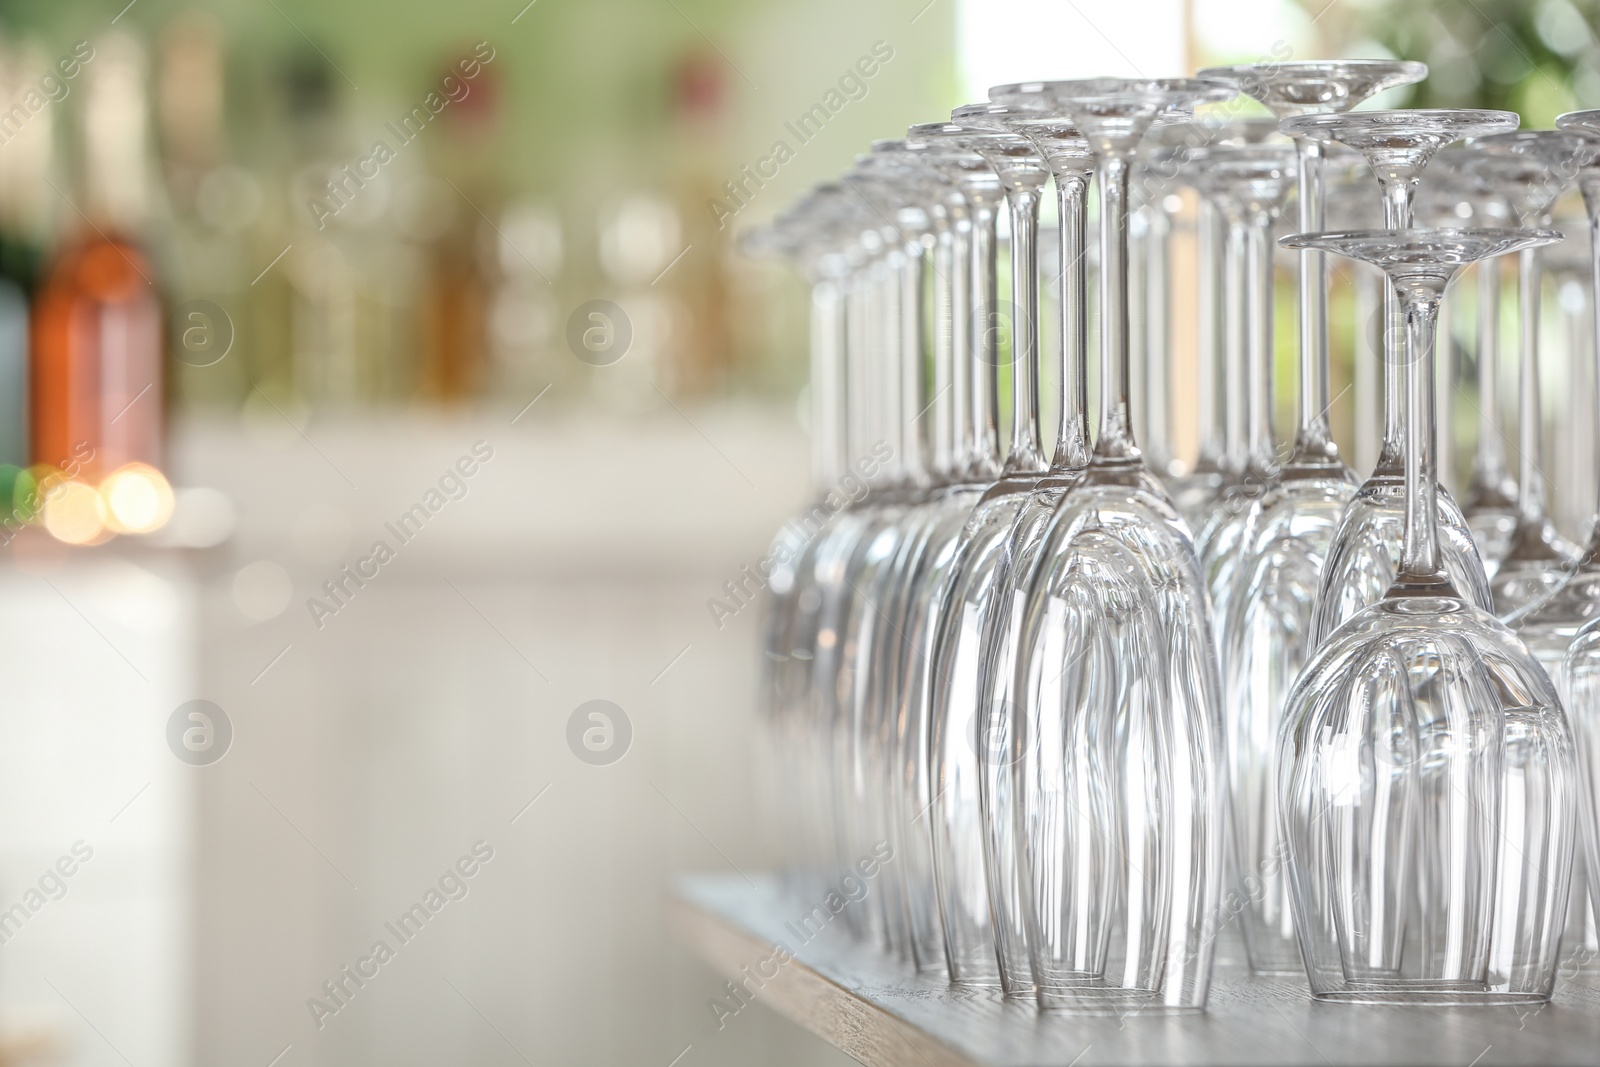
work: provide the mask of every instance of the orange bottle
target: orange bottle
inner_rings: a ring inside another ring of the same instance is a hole
[[[136,239],[146,208],[145,100],[143,58],[133,39],[117,36],[97,41],[97,57],[83,67],[81,120],[83,125],[82,192],[71,222],[76,224],[44,273],[32,318],[30,398],[33,462],[96,485],[107,475],[132,463],[161,466],[164,419],[162,300],[154,269]]]

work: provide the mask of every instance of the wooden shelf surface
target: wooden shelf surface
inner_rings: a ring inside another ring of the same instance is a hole
[[[753,990],[753,1003],[776,1010],[870,1067],[1079,1067],[1149,1064],[1447,1065],[1451,1067],[1490,1067],[1501,1064],[1600,1065],[1600,981],[1589,973],[1563,979],[1551,1004],[1536,1007],[1436,1008],[1351,1006],[1313,1002],[1302,979],[1254,977],[1240,962],[1237,941],[1220,941],[1218,966],[1206,1014],[1175,1016],[1103,1017],[1038,1013],[1030,1003],[1007,1002],[994,991],[954,988],[937,975],[912,975],[898,963],[849,941],[838,919],[804,944],[791,927],[808,908],[781,892],[774,878],[691,876],[681,881],[672,907],[677,934],[711,966],[736,981],[761,970],[777,975]],[[780,967],[769,959],[780,942],[795,958]]]

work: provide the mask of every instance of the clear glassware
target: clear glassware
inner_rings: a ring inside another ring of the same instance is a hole
[[[985,483],[973,482],[969,469],[950,451],[932,456],[927,490],[901,520],[901,537],[895,554],[877,575],[878,583],[861,601],[861,632],[873,634],[872,643],[862,645],[858,663],[865,686],[858,694],[869,760],[865,770],[882,793],[883,838],[893,845],[898,863],[884,883],[891,921],[904,940],[900,950],[918,970],[942,966],[940,919],[931,901],[931,843],[925,818],[919,818],[927,803],[926,775],[907,775],[907,745],[915,745],[921,760],[926,760],[925,724],[908,728],[902,717],[902,669],[910,649],[917,574],[938,540],[938,531],[968,509]],[[944,148],[880,140],[866,162],[878,170],[892,175],[929,214],[931,240],[937,250],[939,228],[949,225],[947,166],[955,160]],[[933,422],[955,425],[954,394],[975,388],[947,389],[928,400],[925,345],[908,336],[902,348],[905,394],[919,398],[901,413],[908,448],[915,447],[925,434],[924,403],[936,412]],[[948,384],[972,382],[970,357],[956,366],[954,344],[940,341],[936,330],[934,374]],[[906,300],[921,299],[921,279]],[[948,287],[953,276],[936,279],[936,289]],[[858,857],[876,842],[862,839]],[[947,444],[968,436],[962,427]]]
[[[1223,209],[1243,268],[1235,296],[1235,316],[1241,335],[1230,342],[1238,349],[1243,380],[1238,388],[1243,397],[1244,460],[1242,469],[1222,490],[1208,527],[1201,533],[1200,552],[1220,638],[1240,591],[1243,556],[1256,531],[1264,497],[1275,482],[1279,458],[1272,427],[1274,344],[1274,278],[1271,230],[1283,200],[1295,179],[1293,149],[1286,145],[1207,148],[1192,155],[1203,188]]]
[[[1501,427],[1499,340],[1501,321],[1502,261],[1487,258],[1472,268],[1477,294],[1478,440],[1472,459],[1472,471],[1460,506],[1491,581],[1510,548],[1510,537],[1517,528],[1517,481],[1506,461],[1506,438]],[[1470,164],[1473,149],[1446,149],[1456,171],[1474,187],[1470,192],[1470,219],[1481,226],[1506,226],[1511,211],[1502,197],[1489,189]]]
[[[1334,444],[1328,418],[1331,400],[1327,318],[1328,265],[1321,250],[1307,249],[1300,254],[1299,293],[1300,302],[1298,426],[1290,454],[1264,492],[1249,540],[1241,546],[1231,610],[1219,604],[1229,780],[1239,884],[1248,887],[1242,925],[1251,969],[1266,973],[1298,973],[1303,969],[1295,939],[1274,786],[1276,738],[1285,699],[1309,656],[1312,605],[1335,529],[1358,484]],[[1270,109],[1279,120],[1299,115],[1343,113],[1386,89],[1420,80],[1428,72],[1424,64],[1381,60],[1349,60],[1212,68],[1201,75],[1225,79]],[[1325,229],[1324,142],[1303,133],[1296,137],[1298,231],[1316,233]]]
[[[892,478],[847,558],[835,561],[837,572],[820,626],[828,640],[813,666],[812,700],[819,705],[813,720],[831,722],[833,780],[839,872],[848,871],[880,841],[889,841],[898,852],[890,786],[891,751],[886,740],[884,690],[889,681],[880,665],[894,643],[892,608],[898,564],[919,532],[937,488],[929,474],[920,413],[926,397],[922,303],[924,262],[922,237],[932,231],[923,190],[910,167],[868,155],[842,181],[869,209],[862,213],[876,251],[869,284],[874,291],[867,331],[872,341],[868,402],[875,405],[876,436],[893,455]],[[897,957],[913,959],[912,937],[907,926],[904,876],[899,863],[886,866],[882,892],[869,896],[870,906],[845,912],[856,936],[881,944]]]
[[[1477,377],[1478,433],[1471,473],[1462,499],[1462,509],[1491,581],[1510,546],[1510,541],[1518,523],[1518,486],[1508,464],[1500,403],[1500,306],[1503,287],[1501,258],[1483,260],[1471,268],[1475,282],[1475,320]],[[1440,152],[1434,167],[1442,165],[1456,187],[1457,215],[1478,227],[1508,226],[1511,211],[1503,195],[1479,174],[1477,163],[1481,153],[1470,147],[1455,147]]]
[[[1331,634],[1309,664],[1288,700],[1280,741],[1278,784],[1298,936],[1314,998],[1353,1003],[1458,1005],[1544,1002],[1554,989],[1580,789],[1571,733],[1554,688],[1527,648],[1500,621],[1463,598],[1443,566],[1436,507],[1433,338],[1440,297],[1454,272],[1466,263],[1559,239],[1552,231],[1399,229],[1291,236],[1282,242],[1292,248],[1316,247],[1382,266],[1401,301],[1412,359],[1404,366],[1406,530],[1394,582],[1379,602],[1363,608]]]
[[[1200,165],[1208,152],[1226,152],[1282,140],[1274,120],[1266,118],[1234,118],[1223,122],[1209,116],[1192,122],[1155,128],[1151,137],[1156,143],[1175,142],[1172,147],[1152,155],[1154,169],[1173,171],[1199,195],[1201,212],[1198,224],[1203,269],[1200,277],[1201,383],[1202,419],[1214,418],[1209,434],[1202,421],[1201,452],[1194,472],[1179,479],[1165,481],[1179,510],[1189,523],[1200,558],[1208,567],[1222,547],[1218,542],[1236,532],[1241,499],[1247,502],[1259,480],[1251,476],[1250,457],[1247,349],[1252,335],[1246,267],[1246,231],[1226,187],[1208,178],[1208,169]]]
[[[1588,543],[1570,574],[1557,589],[1506,619],[1545,667],[1562,698],[1578,740],[1584,782],[1588,788],[1589,834],[1596,834],[1594,789],[1600,781],[1600,753],[1594,733],[1600,726],[1600,694],[1596,638],[1583,630],[1600,617],[1600,519],[1598,515]],[[1594,872],[1597,858],[1593,852],[1576,862],[1563,947],[1563,970],[1600,970],[1600,933],[1596,919]],[[1592,149],[1581,158],[1577,178],[1589,217],[1592,284],[1600,286],[1600,168]],[[1557,118],[1557,127],[1600,143],[1600,110],[1569,113]],[[1600,320],[1590,320],[1600,339]],[[1599,344],[1591,355],[1600,364]]]
[[[982,875],[981,840],[976,833],[977,798],[975,751],[941,732],[942,722],[930,714],[938,673],[944,669],[934,647],[950,590],[959,577],[972,537],[968,530],[989,524],[988,514],[1026,493],[1046,469],[1039,438],[1037,226],[1041,192],[1050,174],[1031,143],[1010,133],[1003,122],[1007,110],[982,104],[956,109],[951,123],[913,128],[912,136],[934,147],[942,141],[979,154],[999,180],[1010,214],[1011,289],[1008,313],[992,304],[979,308],[975,318],[990,335],[1009,325],[1012,444],[997,482],[966,482],[948,492],[915,566],[908,571],[902,629],[904,648],[895,717],[898,737],[897,774],[902,834],[928,838],[927,864],[907,868],[914,931],[943,932],[936,953],[918,937],[919,965],[927,953],[946,968],[953,982],[998,985],[999,979]],[[987,344],[978,349],[985,375],[997,375],[998,351]]]
[[[1376,467],[1346,508],[1333,537],[1320,578],[1311,631],[1313,649],[1362,607],[1378,602],[1393,581],[1403,526],[1405,492],[1402,465],[1404,438],[1396,378],[1407,357],[1392,291],[1386,301],[1384,369],[1384,442]],[[1380,184],[1386,227],[1396,229],[1412,227],[1415,199],[1424,169],[1437,150],[1454,141],[1514,129],[1520,120],[1513,112],[1449,109],[1357,112],[1293,117],[1281,123],[1286,133],[1338,141],[1362,153]],[[1440,523],[1439,544],[1445,570],[1467,598],[1487,610],[1492,605],[1486,575],[1461,510],[1442,487],[1437,495]]]
[[[1027,514],[1048,509],[1087,462],[1084,265],[1085,193],[1093,163],[1086,144],[1071,124],[1009,105],[958,109],[952,120],[982,129],[992,122],[1025,138],[1055,178],[1060,211],[1058,410],[1060,416],[1055,453],[1048,472],[1002,478],[984,497],[963,529],[935,634],[930,708],[934,781],[935,872],[953,981],[998,981],[1007,996],[1030,995],[1033,987],[1022,918],[1016,907],[1014,840],[1009,833],[1010,764],[1005,760],[1004,720],[993,720],[980,683],[997,599],[1008,587],[1014,532]],[[994,820],[997,802],[1007,818]]]
[[[1204,585],[1186,525],[1144,467],[1130,420],[1126,218],[1129,167],[1148,127],[1160,117],[1233,94],[1219,82],[1090,79],[1046,84],[1045,91],[1084,136],[1095,156],[1100,202],[1101,427],[1089,465],[1064,498],[1038,551],[1018,638],[1009,741],[1017,792],[1014,804],[1022,899],[1037,999],[1043,1008],[1096,1012],[1191,1011],[1203,1008],[1209,988],[1216,904],[1222,880],[1225,822],[1219,698],[1213,638]]]
[[[803,512],[782,524],[764,560],[769,562],[764,603],[761,702],[767,741],[767,774],[774,786],[770,805],[790,863],[784,871],[788,888],[799,897],[826,880],[832,868],[831,839],[819,834],[813,801],[826,799],[812,791],[810,779],[815,770],[808,753],[809,731],[803,717],[816,607],[820,600],[815,571],[816,550],[844,528],[858,525],[843,517],[845,508],[856,499],[838,488],[841,477],[856,474],[846,466],[847,448],[845,437],[846,288],[851,267],[838,233],[825,217],[829,199],[843,194],[839,186],[822,186],[770,227],[751,232],[741,244],[746,256],[781,256],[795,263],[811,284],[810,358],[813,500]]]
[[[1223,352],[1226,345],[1226,307],[1222,281],[1226,268],[1226,228],[1222,210],[1211,198],[1201,195],[1196,225],[1199,272],[1197,280],[1198,340],[1197,392],[1199,444],[1195,465],[1185,474],[1167,482],[1176,507],[1194,532],[1203,528],[1224,485],[1227,443],[1225,436],[1227,389],[1223,379]]]
[[[808,900],[826,893],[848,861],[835,754],[839,716],[832,683],[837,667],[837,625],[852,592],[843,576],[861,541],[879,528],[885,509],[896,511],[894,486],[900,481],[893,450],[885,445],[881,422],[884,314],[878,258],[883,251],[878,218],[857,193],[838,185],[823,185],[779,223],[779,249],[804,256],[807,242],[831,243],[838,256],[826,256],[817,265],[831,274],[837,271],[839,308],[818,308],[819,318],[830,319],[842,311],[844,374],[843,468],[833,489],[819,504],[780,530],[771,558],[778,559],[784,542],[802,541],[800,556],[773,572],[770,588],[776,593],[767,631],[767,701],[781,727],[779,743],[785,746],[781,765],[792,768],[797,781],[794,802],[802,838],[801,882]],[[846,925],[860,934],[860,914],[846,917]],[[826,372],[814,385],[824,397],[829,390]],[[813,322],[828,346],[828,324]],[[820,423],[819,442],[828,442],[827,423]]]
[[[1490,585],[1496,612],[1504,618],[1554,590],[1570,572],[1579,550],[1557,532],[1545,506],[1540,389],[1541,262],[1536,248],[1521,252],[1518,263],[1519,329],[1518,426],[1519,473],[1516,523]],[[1584,142],[1577,136],[1557,130],[1520,130],[1475,139],[1472,145],[1476,172],[1504,195],[1522,227],[1549,226],[1551,205],[1573,181]]]

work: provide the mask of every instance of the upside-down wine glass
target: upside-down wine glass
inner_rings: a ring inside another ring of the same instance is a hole
[[[1240,885],[1254,879],[1260,890],[1248,894],[1242,924],[1250,967],[1262,973],[1298,973],[1302,966],[1295,941],[1274,784],[1276,739],[1284,701],[1309,656],[1312,604],[1335,529],[1358,484],[1333,441],[1328,415],[1331,399],[1327,317],[1328,266],[1321,250],[1305,249],[1299,256],[1299,368],[1298,425],[1290,454],[1267,487],[1248,541],[1241,546],[1231,608],[1218,607],[1235,852]],[[1271,110],[1277,119],[1346,112],[1380,91],[1421,80],[1428,69],[1421,63],[1378,60],[1346,60],[1214,68],[1201,75],[1224,78]],[[1325,230],[1324,143],[1301,132],[1296,135],[1298,232]]]
[[[1600,783],[1600,750],[1595,733],[1600,726],[1600,633],[1593,624],[1600,618],[1600,518],[1598,514],[1588,543],[1568,578],[1555,591],[1506,619],[1548,670],[1564,703],[1578,743],[1582,779],[1588,791],[1585,808],[1591,842],[1597,833],[1596,788]],[[1593,971],[1600,963],[1600,933],[1597,929],[1594,873],[1600,858],[1592,852],[1576,862],[1563,946],[1564,970],[1571,966]],[[1600,293],[1600,160],[1594,155],[1599,143],[1592,146],[1576,176],[1589,217],[1592,283]],[[1556,118],[1558,128],[1600,143],[1600,109],[1565,114]],[[1592,357],[1600,367],[1600,316],[1592,319],[1597,341]]]
[[[1404,540],[1395,580],[1381,600],[1358,611],[1327,638],[1289,697],[1280,738],[1279,792],[1299,941],[1314,998],[1332,1001],[1401,1004],[1501,1004],[1545,1001],[1553,989],[1573,849],[1578,787],[1571,734],[1550,680],[1524,645],[1495,617],[1464,599],[1441,564],[1436,507],[1433,342],[1440,297],[1454,272],[1465,263],[1560,239],[1551,231],[1402,229],[1291,236],[1287,247],[1316,247],[1382,266],[1401,301],[1411,357],[1404,369],[1406,502]]]
[[[1475,308],[1478,432],[1471,472],[1463,495],[1462,510],[1491,582],[1508,549],[1517,523],[1518,488],[1507,461],[1500,406],[1500,309],[1503,259],[1493,257],[1472,266],[1476,293]],[[1457,188],[1459,202],[1466,205],[1474,226],[1507,226],[1510,212],[1504,197],[1479,172],[1479,150],[1460,145],[1440,152],[1433,166],[1443,166]]]
[[[1057,369],[1059,424],[1054,456],[1045,476],[1000,481],[987,495],[969,520],[941,612],[935,643],[931,712],[934,800],[935,873],[953,981],[998,980],[1006,996],[1026,995],[1033,990],[1024,925],[1016,905],[1014,837],[994,835],[990,814],[997,804],[1008,805],[1011,792],[1003,721],[992,716],[982,688],[983,663],[998,599],[1007,591],[1018,530],[1031,537],[1087,461],[1084,292],[1085,192],[1093,161],[1086,143],[1071,124],[1013,103],[957,109],[955,122],[976,122],[983,114],[1030,141],[1055,179],[1059,205],[1059,357]],[[1000,829],[1010,831],[1009,817]]]
[[[830,685],[837,666],[837,627],[852,592],[846,580],[847,565],[864,539],[899,512],[894,489],[901,475],[893,449],[885,449],[881,432],[883,327],[887,320],[879,220],[857,194],[839,185],[824,185],[796,212],[803,222],[832,232],[843,256],[843,281],[846,416],[844,427],[846,470],[838,482],[851,501],[807,545],[797,565],[792,613],[768,650],[775,656],[773,701],[796,725],[804,786],[799,801],[809,812],[807,823],[814,869],[808,883],[808,895],[823,892],[847,861],[834,745],[839,715]],[[860,933],[860,914],[845,917],[850,930]]]
[[[751,232],[742,243],[745,253],[754,257],[777,255],[791,260],[811,283],[811,316],[809,333],[813,490],[812,505],[781,527],[766,558],[771,564],[763,625],[762,710],[767,729],[769,770],[775,784],[774,811],[782,837],[788,842],[791,865],[786,872],[789,889],[804,895],[831,866],[831,842],[816,837],[814,795],[808,778],[813,768],[806,756],[809,738],[796,694],[803,697],[810,649],[797,649],[796,640],[820,594],[813,582],[816,550],[846,524],[845,508],[857,500],[852,487],[862,484],[846,466],[844,374],[846,355],[845,287],[850,267],[837,234],[824,217],[830,192],[823,186],[768,228]],[[848,473],[851,488],[841,492],[840,482]]]
[[[1044,1008],[1107,1012],[1200,1010],[1209,990],[1213,944],[1211,925],[1222,879],[1225,810],[1214,642],[1204,586],[1187,527],[1144,468],[1130,419],[1126,219],[1129,166],[1149,125],[1165,113],[1233,95],[1224,84],[1199,80],[1089,80],[1049,83],[1048,94],[1086,138],[1094,154],[1100,199],[1101,427],[1089,465],[1054,517],[1039,552],[1020,631],[1014,689],[1016,708],[1009,737],[1018,795],[1014,802],[1022,897],[1037,997]]]
[[[1009,209],[1011,233],[1011,337],[1012,441],[998,481],[964,483],[960,491],[949,494],[908,577],[901,627],[904,647],[893,717],[897,730],[896,789],[900,798],[900,828],[903,839],[916,838],[917,866],[905,868],[911,890],[909,899],[920,967],[944,966],[953,981],[978,984],[998,983],[985,899],[953,898],[943,892],[940,861],[949,859],[950,815],[970,791],[972,811],[976,812],[976,784],[970,774],[957,776],[951,797],[935,779],[939,766],[937,727],[929,716],[939,663],[934,649],[947,594],[971,537],[967,532],[1001,501],[1024,494],[1045,470],[1039,438],[1037,230],[1040,194],[1050,175],[1031,143],[1010,133],[1001,120],[1006,110],[976,105],[955,110],[950,123],[912,129],[932,149],[942,140],[980,154],[998,178]],[[991,332],[1003,321],[996,307],[980,307],[977,319]],[[947,134],[945,125],[957,127],[960,133]],[[992,375],[999,369],[991,364],[983,372]]]
[[[1218,448],[1214,477],[1201,476],[1198,483],[1210,491],[1201,496],[1189,479],[1174,484],[1174,501],[1189,522],[1199,557],[1209,576],[1213,559],[1230,554],[1238,534],[1239,498],[1248,498],[1259,479],[1251,474],[1249,350],[1260,329],[1250,316],[1266,306],[1252,303],[1247,267],[1248,231],[1226,182],[1219,182],[1203,164],[1208,153],[1234,151],[1281,140],[1275,121],[1265,118],[1219,120],[1209,117],[1156,131],[1156,140],[1177,140],[1177,145],[1151,155],[1152,169],[1175,170],[1200,198],[1203,269],[1200,299],[1202,342],[1209,341],[1213,365],[1210,377]]]
[[[1349,616],[1380,599],[1394,579],[1404,517],[1403,432],[1397,377],[1404,361],[1405,332],[1399,326],[1392,292],[1386,302],[1384,360],[1384,444],[1376,467],[1347,506],[1332,539],[1320,577],[1311,630],[1311,647],[1315,648]],[[1339,141],[1363,154],[1381,186],[1386,226],[1392,229],[1411,228],[1421,174],[1437,150],[1456,140],[1514,129],[1519,120],[1515,113],[1477,110],[1424,109],[1299,116],[1283,120],[1284,132]],[[1440,523],[1439,547],[1444,568],[1460,591],[1485,610],[1491,607],[1487,578],[1459,507],[1442,487],[1437,494]]]
[[[854,850],[858,859],[880,839],[892,844],[897,860],[884,882],[883,900],[899,954],[919,969],[931,969],[940,962],[937,917],[925,904],[930,866],[926,826],[912,821],[918,808],[907,801],[902,766],[903,729],[899,714],[900,665],[904,659],[911,585],[934,530],[952,514],[968,508],[976,486],[952,452],[932,457],[927,491],[902,518],[896,548],[860,595],[847,632],[864,637],[853,644],[853,702],[860,724],[861,745],[868,756],[862,771],[881,798],[881,822],[872,837],[859,839]],[[863,163],[872,169],[891,176],[929,211],[935,252],[938,244],[938,219],[942,215],[948,229],[948,166],[964,153],[951,154],[947,146],[910,145],[900,140],[877,141]],[[901,412],[908,451],[925,441],[928,410],[935,412],[934,423],[955,424],[954,383],[970,371],[971,360],[956,368],[954,344],[941,341],[935,331],[934,376],[951,387],[928,398],[925,346],[909,333],[901,349],[904,395],[918,398]],[[913,235],[906,246],[908,260],[921,248]],[[935,277],[936,289],[949,289],[954,277]],[[921,297],[920,281],[906,298],[908,306]],[[965,438],[964,426],[952,436]]]
[[[1226,228],[1220,207],[1210,198],[1201,193],[1196,224],[1196,239],[1199,270],[1197,278],[1197,371],[1198,449],[1195,463],[1186,473],[1167,482],[1176,507],[1194,531],[1201,530],[1224,483],[1227,446],[1223,406],[1227,400],[1226,382],[1222,381],[1226,307],[1222,281],[1226,268]]]
[[[917,168],[876,153],[861,157],[844,182],[867,205],[883,250],[875,271],[883,313],[873,325],[879,345],[882,432],[897,454],[896,478],[870,530],[858,540],[840,575],[841,589],[834,613],[825,621],[831,655],[813,668],[827,667],[813,685],[813,698],[823,704],[818,719],[832,718],[839,844],[838,870],[848,871],[881,840],[895,843],[889,759],[883,745],[882,671],[873,669],[894,639],[889,607],[895,590],[896,566],[921,527],[938,489],[930,476],[920,413],[926,393],[922,304],[924,268],[922,235],[932,232],[925,189],[916,179]],[[846,910],[858,936],[879,942],[900,958],[913,958],[906,924],[903,874],[891,869],[882,893],[874,894],[867,908]]]
[[[1209,527],[1201,533],[1201,553],[1219,640],[1239,589],[1239,568],[1246,544],[1252,538],[1263,496],[1275,479],[1278,458],[1272,427],[1274,340],[1274,279],[1271,230],[1283,200],[1294,181],[1294,155],[1288,144],[1203,149],[1194,157],[1201,188],[1223,208],[1240,267],[1233,300],[1238,337],[1229,339],[1241,372],[1233,403],[1242,409],[1243,466],[1222,492]]]
[[[1540,355],[1539,322],[1542,311],[1542,270],[1538,249],[1524,249],[1518,257],[1519,333],[1518,422],[1519,471],[1516,524],[1490,584],[1496,612],[1504,619],[1556,588],[1570,572],[1579,550],[1558,534],[1545,506],[1540,389]],[[1577,135],[1555,130],[1520,130],[1476,139],[1470,147],[1475,151],[1478,172],[1506,197],[1522,227],[1549,226],[1551,206],[1575,175],[1583,142]],[[1496,158],[1501,152],[1514,158]]]

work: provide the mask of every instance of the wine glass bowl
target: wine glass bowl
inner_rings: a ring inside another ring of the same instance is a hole
[[[1305,114],[1337,113],[1347,111],[1383,91],[1422,81],[1428,74],[1426,63],[1412,61],[1365,59],[1278,62],[1210,67],[1198,71],[1198,77],[1229,82],[1240,92],[1263,104],[1279,119]]]
[[[1130,417],[1126,221],[1129,168],[1144,133],[1158,117],[1183,114],[1199,101],[1225,98],[1232,91],[1215,82],[1093,80],[1047,83],[1026,91],[1048,95],[1081,132],[1095,156],[1100,201],[1101,423],[1090,464],[1059,506],[1037,551],[1017,633],[1008,738],[1018,794],[1014,799],[1020,891],[1039,1006],[1085,1012],[1195,1011],[1204,1006],[1209,987],[1213,938],[1207,924],[1221,889],[1225,803],[1220,776],[1220,714],[1212,629],[1203,583],[1186,526],[1163,493],[1149,485]],[[1005,101],[1025,91],[1013,85],[992,90],[991,99]]]
[[[1378,603],[1362,608],[1324,641],[1289,695],[1279,740],[1278,791],[1298,937],[1314,997],[1351,1003],[1446,1004],[1538,1003],[1549,1000],[1559,960],[1560,917],[1566,906],[1579,797],[1573,739],[1553,684],[1524,644],[1492,615],[1462,599],[1442,567],[1436,515],[1433,336],[1440,295],[1460,265],[1560,240],[1555,231],[1404,229],[1297,235],[1283,240],[1288,247],[1317,247],[1383,267],[1402,302],[1413,361],[1405,366],[1406,494],[1404,541],[1395,581]]]

